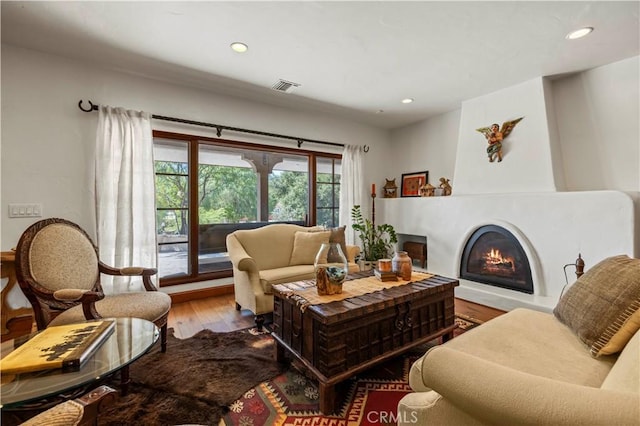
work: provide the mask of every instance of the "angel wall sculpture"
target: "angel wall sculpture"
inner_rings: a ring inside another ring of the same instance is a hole
[[[498,124],[493,124],[489,127],[484,127],[476,129],[479,132],[483,133],[489,144],[486,150],[490,162],[494,161],[496,155],[498,159],[498,163],[502,161],[502,142],[511,132],[517,123],[518,123],[525,117],[521,117],[513,120],[504,122],[501,129]]]

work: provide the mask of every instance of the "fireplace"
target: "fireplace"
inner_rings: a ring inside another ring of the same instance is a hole
[[[485,225],[474,231],[466,242],[462,255],[460,265],[460,278],[504,288],[530,294],[534,292],[531,268],[526,254],[518,240],[509,230],[497,225]]]

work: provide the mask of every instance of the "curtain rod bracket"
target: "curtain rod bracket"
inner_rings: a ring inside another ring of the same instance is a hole
[[[216,133],[218,137],[221,137],[222,133],[222,127],[220,126],[216,126]]]
[[[96,110],[98,110],[98,105],[94,105],[90,100],[88,102],[90,106],[89,110],[82,107],[83,100],[80,100],[78,104],[79,109],[80,109],[85,112],[90,112]]]
[[[303,140],[299,139],[298,138],[297,143],[298,148],[300,148],[302,146],[303,142]]]

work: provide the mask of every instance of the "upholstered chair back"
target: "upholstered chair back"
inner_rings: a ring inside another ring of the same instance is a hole
[[[30,226],[22,235],[17,245],[16,258],[16,273],[18,282],[23,292],[34,308],[34,316],[39,329],[44,329],[57,314],[80,304],[79,295],[77,300],[61,299],[53,295],[60,290],[73,290],[103,292],[99,280],[100,271],[97,250],[87,233],[75,223],[59,218],[51,218],[42,220]]]
[[[89,290],[93,289],[98,279],[99,274],[97,253],[92,243],[83,231],[66,223],[53,223],[36,232],[27,251],[30,277],[41,286],[53,292],[63,289],[74,289]]]

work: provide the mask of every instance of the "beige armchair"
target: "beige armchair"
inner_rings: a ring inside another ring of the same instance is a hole
[[[321,227],[307,227],[290,224],[272,224],[256,229],[235,231],[227,236],[226,245],[233,267],[234,289],[237,310],[248,309],[256,315],[256,324],[260,329],[264,321],[264,314],[273,312],[274,302],[271,285],[315,278],[314,261],[321,244],[325,242],[337,242],[343,245],[351,273],[360,271],[355,259],[360,251],[359,247],[347,245],[344,241],[344,227],[325,230]]]
[[[166,352],[167,336],[167,320],[172,298],[157,289],[151,280],[157,269],[137,267],[113,268],[99,261],[97,249],[88,235],[76,224],[63,219],[51,218],[37,222],[24,231],[18,243],[16,251],[16,273],[19,284],[23,292],[32,305],[37,326],[40,331],[50,325],[61,325],[106,317],[133,317],[145,319],[154,323],[161,329],[161,350]],[[104,296],[100,281],[100,273],[118,276],[141,276],[146,292],[131,292]]]

